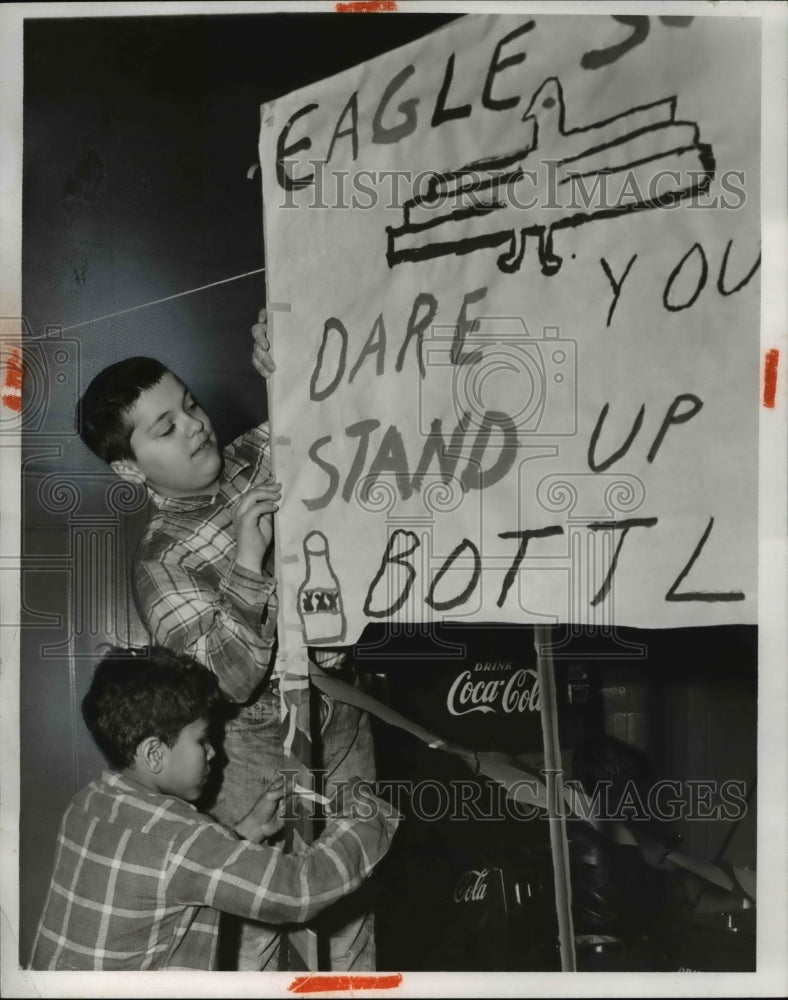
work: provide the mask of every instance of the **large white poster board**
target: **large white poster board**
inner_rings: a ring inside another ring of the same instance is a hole
[[[533,15],[467,17],[421,40],[264,106],[261,131],[268,299],[276,373],[271,383],[275,470],[284,487],[277,532],[284,645],[354,643],[369,621],[555,622],[652,627],[756,622],[757,565],[757,428],[759,401],[759,23],[748,19]]]

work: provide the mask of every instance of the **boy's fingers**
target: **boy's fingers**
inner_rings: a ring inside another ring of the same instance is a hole
[[[279,498],[261,498],[253,501],[240,512],[241,518],[257,518],[264,515],[273,513],[279,509]]]
[[[281,499],[281,490],[271,488],[264,491],[266,492],[256,493],[243,498],[247,501],[247,505],[252,505],[256,503],[267,501],[277,501]]]
[[[266,348],[268,347],[267,328],[267,318],[263,318],[251,327],[251,330],[254,340],[258,343],[264,344]]]
[[[277,501],[261,501],[258,508],[254,513],[261,515],[266,515],[271,514],[279,510],[279,505]]]
[[[238,504],[237,512],[236,516],[243,519],[250,516],[258,516],[261,512],[258,505],[262,502],[262,498],[246,496]]]
[[[252,360],[255,367],[263,374],[269,374],[275,372],[276,366],[268,351],[268,345],[256,344],[253,350]]]
[[[249,489],[241,496],[238,502],[240,506],[245,507],[259,499],[267,499],[276,498],[281,495],[282,488],[282,484],[277,482],[269,482],[262,485],[256,486]]]
[[[271,362],[257,358],[253,358],[253,365],[256,369],[263,377],[267,378],[274,373],[276,366]]]

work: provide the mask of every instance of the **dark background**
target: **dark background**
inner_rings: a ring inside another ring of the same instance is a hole
[[[261,185],[259,171],[249,180],[248,169],[258,161],[259,104],[405,43],[452,19],[430,15],[344,17],[340,15],[232,15],[27,21],[24,30],[24,311],[33,335],[42,336],[50,324],[65,327],[259,268],[263,266]],[[132,352],[156,354],[187,378],[215,418],[219,435],[228,440],[265,414],[261,385],[249,362],[249,329],[264,301],[264,275],[258,275],[64,334],[79,341],[78,392],[101,367]],[[64,455],[70,468],[96,468],[77,441],[66,442]]]
[[[257,275],[112,319],[68,329],[85,321],[263,267],[261,179],[246,176],[258,159],[259,104],[414,39],[453,18],[434,16],[265,15],[29,20],[24,25],[23,307],[27,337],[24,428],[21,710],[22,741],[20,955],[25,964],[47,886],[59,819],[73,793],[99,774],[104,764],[84,728],[78,711],[101,642],[141,642],[145,639],[125,583],[143,516],[140,497],[124,488],[75,436],[72,407],[90,380],[102,367],[135,353],[157,356],[188,382],[212,417],[222,443],[266,417],[264,384],[252,367],[250,329],[265,298],[264,274]]]
[[[265,387],[250,365],[250,327],[264,301],[264,275],[256,275],[100,322],[88,320],[259,268],[263,263],[261,181],[246,175],[256,162],[260,104],[411,40],[452,20],[432,15],[362,16],[308,14],[52,20],[27,20],[24,33],[24,157],[23,302],[27,337],[24,433],[21,697],[20,958],[26,964],[48,881],[59,820],[73,793],[98,775],[105,765],[82,726],[79,709],[100,642],[145,642],[125,581],[144,514],[141,496],[123,486],[82,446],[73,429],[73,405],[97,370],[130,354],[153,354],[187,380],[211,415],[223,443],[266,416]],[[626,646],[600,635],[571,637],[557,661],[563,747],[570,748],[584,733],[604,730],[649,750],[660,774],[676,778],[741,778],[753,790],[756,750],[756,629],[627,631]],[[390,937],[380,950],[396,967],[430,968],[436,953],[429,943],[436,923],[450,918],[457,871],[504,861],[516,847],[503,830],[480,839],[478,829],[449,833],[436,826],[403,838],[383,877]],[[410,639],[410,665],[358,652],[373,685],[411,715],[454,738],[456,722],[442,714],[447,688],[465,662],[434,663]],[[506,627],[476,637],[489,660],[533,661],[530,630]],[[441,772],[431,756],[391,735],[381,738],[379,765],[400,777],[405,760],[415,776]],[[446,939],[441,961],[491,968],[473,921],[452,942]],[[686,849],[711,859],[726,845],[729,830],[719,824],[695,822],[682,829]],[[755,821],[738,831],[731,861],[755,865]],[[510,751],[517,746],[511,727],[468,737]],[[422,896],[427,869],[440,882],[444,905],[432,910]]]

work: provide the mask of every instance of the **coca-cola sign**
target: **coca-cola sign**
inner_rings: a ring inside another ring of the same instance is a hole
[[[481,870],[468,870],[462,874],[455,888],[453,896],[455,903],[472,902],[479,902],[485,899],[487,891],[487,878],[490,870],[486,868]]]
[[[537,681],[537,658],[531,630],[515,627],[474,628],[453,625],[432,628],[429,637],[401,638],[382,631],[370,636],[366,649],[377,653],[386,647],[390,662],[375,660],[375,667],[384,673],[389,703],[411,719],[443,738],[474,750],[510,753],[539,753],[543,750],[539,685]],[[420,655],[412,655],[417,643]]]
[[[446,702],[449,713],[454,716],[464,716],[473,713],[502,713],[507,715],[515,713],[538,712],[540,708],[540,694],[538,677],[535,669],[523,668],[512,671],[510,663],[479,663],[472,668],[464,670],[457,675],[450,687]],[[490,676],[489,672],[502,672],[501,676]]]

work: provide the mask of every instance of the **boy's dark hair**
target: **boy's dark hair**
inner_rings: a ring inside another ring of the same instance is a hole
[[[108,464],[115,461],[135,459],[129,441],[133,429],[126,417],[143,392],[157,384],[170,369],[156,359],[141,356],[126,359],[105,368],[95,376],[76,405],[76,425],[80,436],[89,449]]]
[[[141,741],[153,735],[172,748],[183,728],[201,718],[211,719],[223,701],[216,676],[190,657],[177,655],[164,648],[155,646],[134,649],[112,648],[97,666],[89,689],[82,702],[83,718],[96,743],[110,764],[118,768],[130,766]]]

